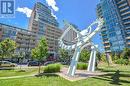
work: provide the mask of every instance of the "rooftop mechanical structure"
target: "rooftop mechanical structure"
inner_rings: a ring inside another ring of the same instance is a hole
[[[67,28],[62,35],[59,40],[59,45],[62,49],[69,50],[75,50],[72,58],[71,63],[68,70],[68,75],[70,76],[74,76],[75,74],[76,69],[79,58],[80,52],[81,54],[82,49],[90,45],[91,45],[91,53],[89,61],[89,63],[87,71],[94,72],[95,70],[96,54],[96,50],[97,52],[98,45],[95,45],[94,42],[93,44],[91,40],[93,37],[95,35],[100,31],[103,24],[103,19],[99,18],[101,19],[96,19],[96,21],[91,24],[87,29],[80,31],[79,31],[75,28],[69,23],[65,22],[65,25],[69,26]],[[75,44],[69,45],[65,44],[63,41],[63,39],[66,35],[69,30],[71,30],[71,29],[75,31],[77,33],[77,37],[75,38],[76,42]],[[96,25],[96,28],[92,27]]]

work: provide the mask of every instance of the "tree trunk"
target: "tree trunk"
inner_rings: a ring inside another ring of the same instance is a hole
[[[0,66],[1,67],[2,62],[2,58],[1,57]]]
[[[22,59],[20,59],[20,70],[22,70],[21,67],[22,69],[22,64],[21,66],[22,62]]]
[[[2,56],[0,66],[1,67],[3,66],[1,66],[3,59],[3,54]]]
[[[39,65],[38,74],[40,74],[40,70],[41,66],[39,61]]]

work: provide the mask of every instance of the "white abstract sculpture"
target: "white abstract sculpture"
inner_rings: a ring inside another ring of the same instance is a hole
[[[60,47],[64,49],[69,50],[75,49],[75,51],[72,58],[70,66],[68,70],[68,75],[70,76],[74,76],[76,70],[78,59],[79,61],[79,56],[83,48],[89,46],[87,45],[91,45],[91,53],[89,63],[88,68],[87,70],[91,72],[93,72],[95,69],[96,53],[96,50],[98,46],[93,44],[92,42],[91,44],[91,40],[94,35],[99,32],[103,24],[103,19],[97,19],[96,21],[91,24],[88,28],[80,32],[71,25],[72,24],[66,23],[66,24],[68,27],[64,32],[61,37],[60,36],[59,43]],[[74,30],[77,34],[76,43],[71,45],[68,45],[64,44],[63,39],[64,37],[70,29]],[[97,23],[97,25],[96,29],[92,31],[92,26],[96,25]]]

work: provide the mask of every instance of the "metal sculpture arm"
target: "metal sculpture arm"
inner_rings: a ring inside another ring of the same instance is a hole
[[[96,51],[97,46],[96,46],[92,43],[90,41],[93,36],[98,32],[99,32],[103,24],[103,19],[97,19],[96,21],[91,24],[88,28],[80,32],[74,28],[71,24],[67,23],[68,27],[65,31],[61,37],[59,41],[59,43],[61,47],[61,48],[68,49],[68,50],[75,49],[74,55],[73,55],[71,63],[68,71],[68,75],[73,76],[75,73],[76,68],[80,53],[84,47],[85,47],[91,44],[92,45],[91,49],[92,49],[90,58],[89,63],[88,71],[94,71],[95,67]],[[74,30],[77,34],[76,43],[71,45],[68,45],[64,44],[63,40],[62,40],[67,33],[70,29]],[[93,31],[92,30],[92,26],[96,24],[98,24],[97,28]]]
[[[61,48],[68,49],[73,49],[77,46],[80,46],[84,43],[88,42],[96,33],[100,31],[101,27],[103,24],[103,19],[97,19],[96,21],[91,24],[88,28],[80,32],[73,27],[72,25],[67,22],[64,23],[69,27],[64,31],[64,32],[60,38],[59,41],[60,39],[59,43]],[[62,40],[69,30],[71,30],[71,29],[75,31],[77,34],[76,42],[77,41],[79,42],[77,44],[69,45],[64,44],[63,40]],[[91,26],[92,27],[93,25],[97,24],[98,24],[97,28],[92,32]],[[82,41],[81,39],[82,37]]]

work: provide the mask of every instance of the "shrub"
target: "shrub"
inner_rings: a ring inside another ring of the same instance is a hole
[[[51,64],[45,67],[44,69],[44,73],[53,73],[60,72],[61,68],[61,64],[57,63],[58,64]]]
[[[121,64],[128,65],[129,63],[130,62],[126,59],[121,59],[123,58],[116,60],[115,63],[117,64]]]
[[[88,66],[88,64],[87,63],[79,62],[77,65],[77,69],[82,70],[86,70]]]
[[[85,49],[84,48],[81,52],[79,60],[80,62],[84,62],[87,63],[85,62],[89,61],[90,56],[90,52],[87,50]]]
[[[106,57],[105,53],[102,53],[101,56],[101,61],[106,62]]]

